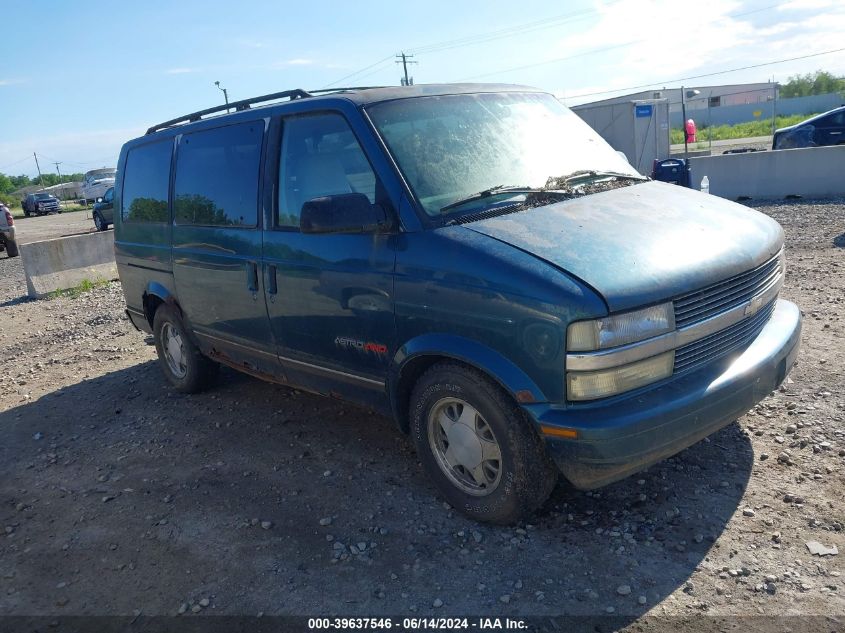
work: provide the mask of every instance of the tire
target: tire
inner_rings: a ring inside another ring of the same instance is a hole
[[[433,366],[423,374],[414,387],[410,405],[410,430],[421,463],[440,491],[450,504],[472,519],[499,524],[513,524],[526,518],[546,501],[555,487],[559,471],[546,453],[544,443],[525,415],[504,391],[479,371],[454,362],[443,362]],[[441,420],[450,425],[448,435]],[[471,469],[463,464],[476,465]]]
[[[185,393],[196,393],[213,385],[219,372],[219,365],[204,356],[189,338],[179,315],[175,309],[163,304],[155,312],[153,329],[155,344],[161,368],[168,381],[179,391]],[[178,357],[173,347],[179,347]]]
[[[16,241],[9,241],[5,243],[7,255],[10,258],[19,256],[19,249]]]
[[[104,220],[99,212],[94,212],[93,217],[96,229],[101,232],[107,230],[108,226]]]

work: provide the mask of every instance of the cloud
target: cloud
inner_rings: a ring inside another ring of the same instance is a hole
[[[172,68],[165,71],[165,74],[175,75],[178,74],[185,74],[199,72],[199,69],[195,68],[183,67],[178,67],[176,68]]]
[[[839,0],[792,0],[775,9],[759,10],[750,5],[732,0],[710,0],[704,12],[685,15],[674,0],[622,0],[613,4],[597,4],[598,20],[589,28],[561,39],[552,57],[574,55],[585,50],[595,50],[627,42],[632,42],[621,48],[589,58],[592,73],[588,83],[594,84],[596,75],[604,79],[605,89],[632,93],[626,87],[650,83],[656,87],[682,77],[700,75],[841,48],[841,35],[845,28],[845,5]],[[713,84],[768,80],[773,73],[781,77],[797,68],[824,68],[842,61],[843,54],[822,56],[791,64],[764,66],[752,70],[716,75],[692,81]],[[566,92],[567,96],[598,92],[586,86],[582,87],[574,82]],[[614,96],[606,94],[589,97],[590,101]]]
[[[9,86],[13,85],[22,84],[26,82],[26,80],[20,79],[0,79],[0,86]]]
[[[275,65],[276,67],[299,66],[306,66],[315,64],[314,60],[306,58],[295,58],[279,62]]]

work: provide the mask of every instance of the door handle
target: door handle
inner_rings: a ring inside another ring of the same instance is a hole
[[[258,292],[258,268],[256,262],[247,262],[247,281],[248,289],[254,293]]]
[[[275,295],[278,291],[277,286],[277,267],[274,265],[269,265],[267,268],[267,293],[271,295]]]

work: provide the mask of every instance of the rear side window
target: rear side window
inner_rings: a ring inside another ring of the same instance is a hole
[[[189,225],[253,227],[257,225],[258,193],[261,150],[264,128],[263,120],[183,135],[180,141],[177,159],[174,192],[174,216],[177,224]]]
[[[130,149],[127,155],[123,188],[121,213],[124,220],[134,222],[145,222],[162,223],[168,221],[168,194],[172,149],[172,139],[148,144]]]

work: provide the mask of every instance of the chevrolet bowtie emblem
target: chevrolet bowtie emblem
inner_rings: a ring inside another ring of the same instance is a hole
[[[763,301],[762,297],[756,297],[751,299],[744,309],[744,316],[751,316],[758,312],[762,305]]]

